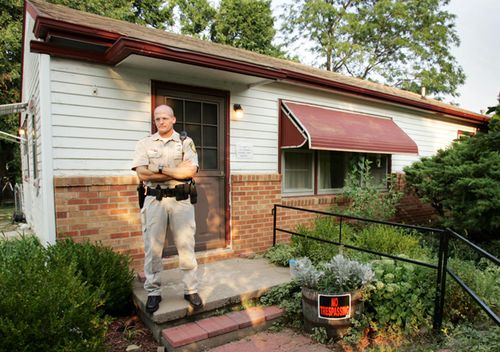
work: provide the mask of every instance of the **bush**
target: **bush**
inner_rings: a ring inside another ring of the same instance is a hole
[[[388,331],[392,333],[402,333],[414,335],[431,326],[434,306],[436,276],[434,270],[407,263],[401,263],[390,260],[381,260],[372,262],[377,280],[366,304],[367,308],[367,314],[372,322],[372,327],[378,331]]]
[[[132,305],[132,283],[134,276],[133,272],[129,267],[130,259],[126,256],[114,252],[111,248],[102,246],[101,244],[87,242],[81,243],[76,243],[69,239],[58,242],[53,246],[48,249],[49,259],[53,262],[55,266],[65,266],[74,264],[75,271],[80,277],[82,281],[86,282],[94,290],[99,293],[104,303],[103,305],[104,313],[111,315],[117,315],[130,312]]]
[[[266,252],[265,257],[269,259],[269,261],[273,263],[281,266],[285,266],[285,267],[289,265],[289,260],[295,258],[295,252],[293,247],[289,245],[285,244],[277,244],[276,246],[272,247]]]
[[[307,257],[315,264],[329,260],[334,256],[339,253],[339,246],[297,236],[293,236],[291,243],[294,253],[297,258],[302,257]],[[312,228],[307,228],[301,225],[297,227],[296,232],[309,236],[332,241],[338,242],[339,238],[339,226],[333,217],[317,217],[314,222]],[[343,236],[349,236],[351,230],[347,225],[343,225],[342,232]]]
[[[435,156],[423,158],[404,169],[407,187],[412,190],[425,202],[430,203],[441,215],[445,225],[461,231],[468,231],[471,239],[495,238],[500,229],[500,126],[499,122],[500,118],[498,115],[491,120],[488,133],[480,132],[466,140],[456,142],[446,149],[438,151]]]
[[[494,326],[479,328],[476,326],[463,325],[453,328],[447,336],[446,347],[454,351],[485,352],[500,351],[500,328]]]
[[[56,265],[47,260],[47,251],[35,237],[24,237],[20,239],[0,241],[0,350],[5,351],[103,351],[106,323],[97,312],[103,303],[100,294],[74,274],[76,269],[74,262],[67,265]]]
[[[454,271],[484,302],[498,314],[500,310],[500,267],[494,264],[490,264],[488,260],[484,259],[479,262],[452,258],[448,262],[448,267]],[[455,323],[466,321],[471,322],[485,320],[489,320],[476,302],[448,275],[445,304],[445,313],[448,319]]]
[[[376,224],[372,224],[365,227],[358,232],[352,239],[352,244],[360,248],[368,249],[379,252],[392,255],[403,255],[409,258],[415,259],[424,258],[428,258],[432,256],[432,252],[430,248],[423,248],[420,242],[420,235],[415,232],[396,227]]]
[[[293,281],[270,289],[266,294],[261,297],[260,302],[265,305],[278,305],[285,310],[283,321],[295,328],[301,328],[303,323],[302,312],[302,299],[301,288],[297,281]]]

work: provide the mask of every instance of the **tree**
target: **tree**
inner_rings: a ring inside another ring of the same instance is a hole
[[[276,33],[271,8],[271,0],[222,0],[217,8],[212,7],[207,0],[175,0],[180,13],[180,25],[181,33],[227,45],[277,57],[283,57],[284,55],[280,48],[272,43]]]
[[[487,237],[498,236],[500,229],[500,124],[499,105],[496,115],[490,120],[488,133],[480,132],[476,135],[464,140],[457,141],[448,148],[440,151],[433,157],[423,158],[419,161],[404,169],[407,185],[411,189],[425,202],[430,202],[442,217],[444,224],[459,230],[466,230],[473,238],[480,239]]]
[[[289,35],[287,43],[289,47],[307,40],[313,43],[312,52],[323,61],[322,65],[325,69],[350,75],[364,79],[370,79],[419,93],[422,86],[426,87],[426,91],[439,98],[441,94],[457,95],[457,87],[465,82],[465,75],[450,52],[450,47],[460,43],[454,27],[454,16],[442,8],[450,1],[448,0],[301,0],[294,3],[285,5],[283,18],[284,22],[282,30]]]
[[[210,36],[202,33],[209,30],[210,26],[214,19],[217,10],[209,4],[207,0],[175,0],[180,12],[180,21],[181,33],[184,34],[190,35],[204,39],[208,39]]]
[[[273,56],[284,56],[280,49],[272,44],[273,39],[276,33],[274,26],[274,20],[271,9],[271,0],[265,0],[253,1],[251,0],[222,0],[211,27],[211,40],[218,43],[227,44],[235,47]]]

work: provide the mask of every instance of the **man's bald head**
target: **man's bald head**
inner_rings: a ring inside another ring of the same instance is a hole
[[[163,104],[156,107],[154,111],[154,115],[156,115],[158,113],[163,113],[173,117],[174,115],[175,117],[173,109],[169,106]]]
[[[154,111],[154,121],[156,126],[158,130],[159,135],[164,138],[169,137],[173,132],[173,125],[177,122],[172,108],[167,105],[161,105],[156,107]]]

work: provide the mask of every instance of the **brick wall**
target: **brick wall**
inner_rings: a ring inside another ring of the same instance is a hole
[[[119,252],[129,254],[133,260],[132,267],[137,271],[143,270],[143,245],[136,189],[138,182],[136,176],[111,177],[55,177],[54,181],[55,189],[56,227],[58,239],[70,237],[77,241],[99,241]],[[334,205],[345,206],[341,197],[334,195],[317,196],[283,197],[281,193],[281,175],[272,174],[268,175],[231,175],[231,236],[233,253],[239,255],[246,255],[263,252],[272,246],[273,234],[273,221],[272,210],[274,204],[317,210],[327,211]],[[401,201],[396,220],[408,223],[424,223],[436,214],[430,205],[422,204],[413,194],[407,194]],[[278,208],[277,227],[293,231],[298,224],[310,224],[317,215],[312,213],[300,212],[292,209]],[[290,235],[277,231],[278,244],[289,241]],[[215,257],[200,258],[200,263],[215,260]],[[404,177],[398,176],[399,187],[404,187]],[[225,253],[220,258],[224,259],[233,254]],[[166,268],[175,264],[165,261]]]
[[[339,201],[336,196],[281,197],[281,175],[275,174],[268,175],[231,175],[231,208],[232,230],[232,242],[233,250],[238,254],[244,255],[263,252],[272,246],[273,236],[273,219],[272,210],[274,204],[279,204],[296,207],[317,210],[327,210]],[[278,208],[277,227],[293,231],[298,224],[309,224],[318,214],[297,211],[292,209]],[[283,243],[289,241],[290,235],[282,232],[277,232],[277,243]]]
[[[424,225],[428,224],[438,216],[437,212],[430,204],[422,203],[414,193],[405,189],[405,178],[404,174],[397,174],[398,189],[403,190],[405,192],[397,208],[395,219],[395,221],[409,224]]]
[[[258,252],[262,252],[272,246],[273,218],[271,213],[274,203],[281,203],[281,175],[275,174],[270,175],[231,175],[231,212],[232,246],[234,251],[239,254],[248,254]]]
[[[134,176],[113,177],[55,177],[54,181],[57,239],[70,237],[77,242],[88,240],[95,242],[99,241],[104,245],[109,246],[119,253],[127,253],[132,259],[132,267],[137,270],[142,270],[143,262],[143,244],[136,188],[139,180]]]

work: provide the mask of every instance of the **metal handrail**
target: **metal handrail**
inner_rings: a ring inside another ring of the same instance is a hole
[[[500,327],[500,319],[496,313],[483,301],[479,298],[475,292],[461,280],[459,276],[449,269],[447,267],[449,243],[450,235],[460,240],[482,255],[491,260],[496,264],[500,266],[500,260],[488,252],[473,243],[449,228],[445,229],[434,228],[370,219],[329,212],[300,208],[278,204],[274,204],[273,211],[273,246],[276,246],[277,230],[295,236],[312,239],[320,242],[343,246],[347,248],[411,263],[417,265],[423,266],[437,270],[435,304],[433,322],[433,328],[438,332],[441,328],[444,308],[446,289],[446,274],[448,273],[479,305],[495,322]],[[438,264],[436,265],[401,257],[357,247],[342,243],[342,227],[343,219],[359,220],[367,222],[436,233],[440,235],[440,240],[438,256]],[[337,242],[312,236],[302,234],[277,227],[277,207],[324,215],[339,217],[339,241]]]

